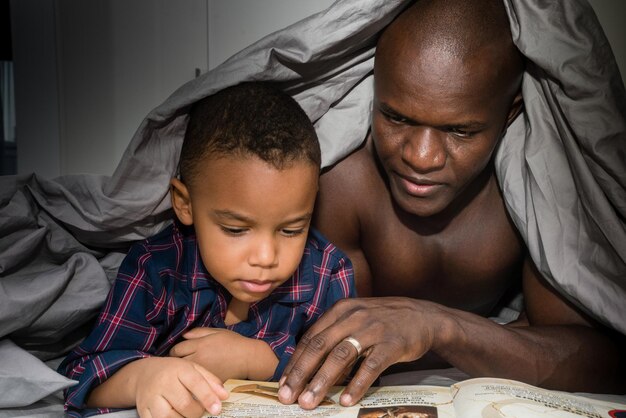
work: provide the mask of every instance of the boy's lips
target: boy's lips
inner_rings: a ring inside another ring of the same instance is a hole
[[[270,290],[273,282],[272,281],[244,280],[240,280],[241,286],[247,291],[251,293],[264,293]]]

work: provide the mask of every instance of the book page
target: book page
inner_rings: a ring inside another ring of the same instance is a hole
[[[289,417],[388,418],[455,418],[450,388],[431,386],[394,386],[375,388],[370,389],[360,403],[352,407],[342,407],[338,402],[342,387],[334,387],[324,402],[314,410],[303,410],[297,405],[283,405],[277,399],[277,382],[258,382],[234,380],[229,380],[224,384],[230,393],[229,398],[223,402],[222,413],[218,416],[223,418],[264,417]]]
[[[459,418],[532,418],[536,417],[549,418],[615,418],[626,417],[626,405],[604,402],[567,393],[547,390],[510,380],[490,378],[469,379],[452,385],[453,403]]]

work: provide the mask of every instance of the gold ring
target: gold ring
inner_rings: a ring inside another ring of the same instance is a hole
[[[342,341],[345,341],[349,343],[356,349],[357,353],[357,357],[360,357],[363,349],[360,343],[355,338],[351,337],[347,337]]]

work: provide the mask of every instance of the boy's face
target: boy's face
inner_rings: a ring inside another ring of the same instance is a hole
[[[258,301],[266,297],[277,287],[290,278],[300,262],[306,241],[318,186],[319,170],[315,165],[298,161],[280,171],[257,157],[212,157],[204,163],[193,185],[188,188],[177,180],[172,180],[173,206],[181,222],[188,225],[193,223],[202,259],[208,272],[238,300],[250,303]]]

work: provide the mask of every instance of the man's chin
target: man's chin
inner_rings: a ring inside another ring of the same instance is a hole
[[[396,203],[396,204],[400,209],[408,214],[421,218],[429,218],[439,214],[446,207],[431,199],[426,199],[418,198],[402,193],[392,195]]]

